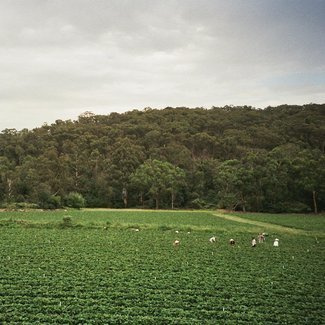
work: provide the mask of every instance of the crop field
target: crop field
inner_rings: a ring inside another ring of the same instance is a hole
[[[282,214],[280,215],[263,213],[265,214],[253,213],[247,213],[243,214],[239,213],[234,213],[232,214],[246,219],[267,222],[293,228],[307,230],[315,231],[324,229],[325,225],[324,224],[325,215],[287,214],[288,215]]]
[[[0,324],[12,323],[20,324],[187,324],[325,324],[325,216],[239,214],[235,215],[209,211],[185,211],[97,210],[63,211],[0,212]],[[267,232],[266,242],[251,248],[251,238],[261,232]],[[280,247],[273,247],[273,238],[280,238]],[[229,246],[229,238],[235,238],[236,246]],[[215,234],[217,243],[210,243],[209,238]],[[178,247],[172,246],[175,239],[181,241]],[[313,227],[313,217],[317,226]]]

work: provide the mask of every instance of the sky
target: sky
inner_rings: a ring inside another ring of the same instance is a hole
[[[90,111],[96,114],[107,114],[148,107],[163,108],[168,106],[205,107],[232,105],[247,105],[259,108],[284,104],[325,103],[325,0],[104,0],[0,0],[0,131],[7,128],[30,129],[53,123],[57,120],[77,119],[83,112]]]

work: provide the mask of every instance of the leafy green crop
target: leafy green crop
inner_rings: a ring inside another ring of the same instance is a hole
[[[32,227],[22,223],[4,223],[0,230],[0,323],[76,323],[145,324],[250,324],[257,323],[320,324],[325,322],[324,247],[324,236],[316,241],[314,237],[306,235],[300,236],[284,233],[276,234],[280,239],[280,245],[277,249],[271,245],[275,234],[270,232],[265,243],[257,245],[255,249],[250,247],[251,236],[256,229],[253,225],[246,225],[218,218],[207,213],[186,212],[132,213],[101,211],[68,211],[26,215],[14,213],[0,216],[2,220],[26,219],[28,225],[46,224],[46,215],[52,220],[46,227]],[[69,215],[72,221],[70,227],[59,227],[64,215]],[[235,238],[237,246],[231,247],[228,243],[230,236]],[[208,240],[212,234],[217,236],[217,243],[211,244]],[[176,238],[180,240],[180,246],[176,248],[171,244]],[[85,218],[94,217],[92,226]],[[159,227],[159,225],[174,225],[178,227]],[[133,225],[138,225],[141,231],[135,231]],[[120,226],[113,226],[120,220]]]

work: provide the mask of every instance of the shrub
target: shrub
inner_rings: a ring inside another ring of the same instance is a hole
[[[16,202],[12,203],[8,203],[4,204],[0,207],[5,208],[8,210],[19,210],[24,209],[22,210],[31,209],[36,209],[40,207],[35,203],[23,202]]]
[[[192,199],[190,207],[196,209],[203,209],[205,207],[206,203],[203,199],[197,198],[193,200]]]
[[[61,197],[52,195],[49,193],[44,191],[39,194],[38,200],[38,204],[40,208],[45,209],[54,209],[61,208],[62,206],[61,201]]]
[[[84,207],[85,205],[85,200],[82,194],[75,192],[71,192],[66,196],[65,201],[65,205],[68,207],[75,208],[79,209]]]
[[[308,213],[312,212],[312,210],[309,206],[304,203],[300,202],[287,202],[283,204],[283,209],[285,212],[296,213]]]
[[[194,209],[212,209],[216,208],[216,205],[214,203],[205,201],[205,200],[198,198],[193,200],[192,199],[190,207]]]
[[[72,218],[70,216],[67,216],[63,217],[61,224],[60,222],[60,227],[64,228],[68,227],[72,227]]]
[[[280,213],[308,213],[312,212],[312,209],[307,205],[303,203],[299,202],[292,201],[290,202],[279,202],[275,204],[266,205],[264,208],[263,212]]]

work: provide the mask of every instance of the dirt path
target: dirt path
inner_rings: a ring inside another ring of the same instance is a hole
[[[298,235],[313,235],[314,233],[313,231],[309,231],[287,227],[270,223],[247,219],[236,216],[220,213],[212,213],[214,216],[228,220],[234,221],[237,222],[249,224],[261,227],[266,231],[268,230],[268,229],[273,231],[282,232]]]

